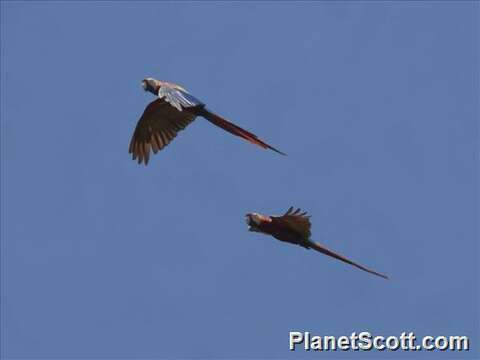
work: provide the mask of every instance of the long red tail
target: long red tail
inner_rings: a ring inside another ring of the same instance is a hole
[[[264,142],[252,133],[230,122],[216,114],[204,108],[198,114],[203,117],[215,125],[229,132],[263,148],[272,150],[280,154],[287,155],[268,144]]]
[[[334,252],[325,247],[324,246],[312,241],[309,241],[308,244],[310,247],[324,254],[332,257],[349,264],[369,273],[376,275],[385,279],[389,279],[388,278],[387,276],[377,272],[369,269],[350,260],[341,255]]]

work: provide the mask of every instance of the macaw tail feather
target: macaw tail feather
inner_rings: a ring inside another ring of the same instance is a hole
[[[325,247],[324,246],[310,240],[309,239],[308,246],[324,254],[332,257],[349,264],[362,270],[375,275],[381,277],[388,280],[388,276],[382,274],[375,271],[369,269],[350,260],[341,255],[334,252]]]
[[[256,135],[230,122],[216,114],[204,108],[200,111],[199,115],[203,117],[215,125],[229,132],[234,135],[238,136],[244,139],[265,149],[270,149],[280,154],[287,155],[259,139]]]

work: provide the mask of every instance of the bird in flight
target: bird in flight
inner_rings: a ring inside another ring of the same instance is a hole
[[[387,276],[367,268],[352,261],[341,255],[330,250],[324,246],[315,242],[310,239],[311,233],[310,229],[311,227],[310,218],[306,212],[301,213],[301,209],[295,209],[291,206],[283,216],[269,216],[256,213],[248,213],[246,216],[246,221],[250,231],[263,233],[272,236],[281,241],[299,245],[307,249],[311,248],[339,260],[372,274],[388,279]]]
[[[148,164],[151,149],[155,154],[166,146],[176,137],[178,132],[182,130],[194,120],[197,116],[201,116],[213,124],[229,132],[265,149],[270,149],[283,155],[287,155],[263,141],[252,133],[230,122],[206,108],[204,103],[188,93],[184,88],[176,84],[151,78],[147,78],[142,81],[143,89],[152,93],[158,97],[147,106],[136,126],[130,143],[129,150],[134,160],[138,158],[138,163]]]

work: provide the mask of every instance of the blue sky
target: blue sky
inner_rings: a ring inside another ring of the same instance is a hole
[[[479,7],[478,2],[430,2],[162,3],[150,2],[1,2],[1,262],[2,357],[7,358],[226,358],[442,358],[478,357],[479,321],[478,231]],[[288,154],[288,158],[264,151],[198,119],[145,167],[132,162],[127,151],[133,128],[152,95],[142,91],[139,83],[146,75],[179,83],[210,107]],[[396,335],[410,330],[418,335],[469,335],[474,349],[467,353],[340,352],[324,354],[288,351],[288,332],[295,329],[322,335],[344,335],[365,330],[377,335]],[[299,206],[312,213],[313,239],[391,277],[388,282],[313,252],[247,231],[243,217],[246,212],[281,213],[291,205]]]

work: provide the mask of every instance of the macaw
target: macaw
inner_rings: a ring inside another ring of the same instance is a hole
[[[369,273],[388,279],[387,276],[369,269],[350,260],[341,255],[330,250],[324,246],[311,240],[311,229],[310,216],[307,216],[307,212],[302,212],[299,208],[294,211],[294,207],[290,207],[284,215],[280,216],[270,216],[257,213],[247,213],[245,219],[250,231],[263,233],[272,236],[281,241],[302,246],[307,249],[314,249],[322,253],[354,266]]]
[[[143,90],[153,93],[158,98],[148,104],[136,126],[129,147],[129,153],[132,154],[133,160],[137,159],[140,165],[143,161],[147,166],[149,159],[151,150],[155,153],[167,146],[176,136],[178,132],[182,130],[194,120],[197,116],[201,116],[210,122],[229,132],[265,149],[270,149],[285,156],[285,154],[264,142],[252,133],[239,127],[207,109],[204,103],[188,93],[184,88],[179,85],[151,78],[147,78],[142,81]]]

